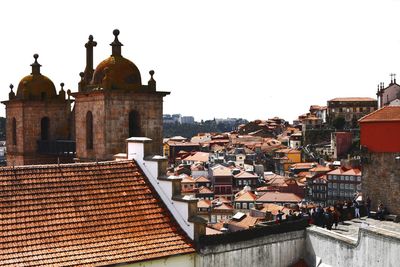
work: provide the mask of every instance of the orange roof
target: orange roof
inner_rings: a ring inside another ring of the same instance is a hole
[[[284,212],[288,210],[286,207],[271,203],[266,203],[268,204],[263,204],[263,208],[259,211],[266,212],[271,212],[272,215],[277,215],[279,210],[282,210],[280,211]]]
[[[189,176],[185,176],[182,180],[181,183],[189,184],[191,183],[195,183],[195,179],[193,179],[193,178]]]
[[[246,214],[241,220],[237,220],[233,219],[229,220],[228,224],[235,225],[240,227],[244,229],[247,229],[254,226],[255,225],[260,221],[260,219],[256,217],[249,216],[249,214]]]
[[[317,165],[317,163],[313,162],[307,162],[305,163],[297,163],[290,165],[290,168],[297,169],[310,169]]]
[[[203,152],[196,152],[192,155],[190,155],[182,159],[187,161],[204,162],[208,162],[209,160],[209,153]]]
[[[206,235],[211,235],[222,234],[222,232],[212,228],[208,227],[206,227]]]
[[[213,194],[213,191],[210,189],[204,186],[200,187],[198,192],[201,194]]]
[[[360,101],[376,101],[376,99],[368,97],[343,97],[341,98],[335,98],[328,101],[329,102],[344,102],[349,101],[347,102]]]
[[[0,168],[0,183],[2,187],[0,194],[1,203],[0,232],[1,239],[0,266],[45,265],[59,266],[63,265],[86,266],[115,265],[195,252],[193,245],[186,235],[175,221],[137,164],[132,161],[69,164],[55,165],[10,167]]]
[[[196,178],[195,177],[195,182],[203,182],[204,183],[205,182],[206,183],[211,181],[207,178],[203,176],[201,176]]]
[[[200,199],[197,203],[197,207],[200,208],[210,208],[211,206],[211,202],[210,200],[206,200]]]
[[[317,165],[317,166],[309,170],[311,172],[328,172],[332,170],[327,166]]]
[[[361,176],[362,174],[361,170],[356,168],[352,169],[338,168],[334,170],[327,173],[327,175],[346,175],[357,176]]]
[[[219,206],[214,207],[214,210],[233,210],[233,207],[225,203],[223,203]]]
[[[358,121],[361,123],[370,122],[391,121],[400,121],[400,106],[386,106],[369,114],[363,117]]]
[[[296,203],[301,201],[301,198],[297,196],[298,195],[292,193],[274,192],[267,192],[261,196],[257,199],[257,202],[294,202]]]
[[[251,173],[245,171],[241,171],[241,172],[235,175],[234,174],[234,178],[240,178],[245,179],[258,178],[258,176]]]
[[[221,165],[217,165],[217,166],[212,168],[213,177],[214,176],[232,176],[232,173],[230,168],[229,168]]]
[[[255,201],[257,197],[252,193],[248,191],[246,192],[240,193],[240,191],[236,197],[235,196],[235,201],[238,202],[251,202]]]

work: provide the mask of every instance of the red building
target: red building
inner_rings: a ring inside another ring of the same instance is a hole
[[[366,147],[370,152],[400,152],[400,106],[387,106],[380,109],[365,116],[359,120],[360,127],[361,145]]]

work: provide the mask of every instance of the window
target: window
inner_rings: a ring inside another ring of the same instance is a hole
[[[254,207],[254,203],[249,203],[249,209],[255,208]]]
[[[328,188],[331,189],[332,187],[332,183],[328,183]]]
[[[344,184],[342,182],[340,185],[340,189],[343,190],[344,188]]]
[[[358,176],[357,179],[360,183],[361,181],[361,176]]]
[[[349,180],[349,176],[345,176],[345,180],[348,181]]]
[[[89,149],[93,149],[93,119],[92,112],[90,111],[88,111],[86,117],[86,148]]]
[[[43,117],[41,120],[41,140],[49,140],[49,118],[47,117]]]
[[[361,189],[361,184],[357,184],[357,190],[360,191]]]
[[[338,188],[338,184],[336,183],[334,183],[332,184],[334,189],[337,189]]]
[[[238,180],[238,185],[242,185],[242,180]]]
[[[247,208],[247,203],[242,203],[242,207],[243,209],[247,209],[248,207]]]
[[[355,187],[354,184],[350,184],[349,187],[351,190],[354,190]]]
[[[350,189],[349,184],[345,184],[345,189],[349,189],[349,187]]]
[[[236,203],[236,209],[240,209],[240,203]]]
[[[16,124],[16,120],[14,117],[12,120],[12,141],[13,145],[17,145],[17,132],[16,128],[17,128]]]
[[[129,137],[137,137],[141,136],[141,132],[140,125],[141,125],[140,121],[140,117],[138,112],[136,111],[131,111],[129,114]]]
[[[359,108],[360,112],[363,112],[363,107],[361,107]]]
[[[349,113],[350,111],[349,107],[348,109],[347,107],[346,112]]]

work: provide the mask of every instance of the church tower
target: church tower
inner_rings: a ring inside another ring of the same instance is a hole
[[[47,77],[41,74],[40,70],[41,66],[38,62],[38,55],[34,54],[34,61],[31,65],[32,69],[32,73],[21,80],[18,86],[16,95],[13,90],[13,85],[10,86],[9,100],[1,102],[6,105],[6,131],[7,165],[20,165],[54,163],[60,161],[64,162],[72,160],[74,148],[71,148],[71,153],[63,154],[59,154],[60,140],[65,140],[70,138],[69,124],[70,112],[70,103],[66,98],[66,94],[64,90],[64,84],[61,84],[61,88],[58,94],[52,81]],[[66,140],[64,144],[70,145]]]
[[[75,121],[76,155],[79,161],[104,160],[112,159],[115,154],[126,151],[126,139],[130,137],[147,137],[153,140],[150,153],[162,155],[162,129],[163,97],[170,93],[156,91],[156,82],[153,77],[155,71],[149,71],[150,79],[147,85],[143,85],[140,72],[134,63],[123,57],[121,49],[123,45],[118,38],[119,30],[113,30],[114,40],[111,44],[112,50],[111,56],[102,61],[97,67],[93,70],[93,49],[97,44],[90,35],[86,45],[86,64],[85,71],[80,73],[81,79],[78,86],[78,92],[72,94],[75,99],[74,115]]]

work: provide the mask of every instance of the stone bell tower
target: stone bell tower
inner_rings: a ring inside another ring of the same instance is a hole
[[[40,70],[41,66],[37,60],[39,55],[35,54],[34,57],[35,62],[31,64],[32,70],[31,74],[21,79],[18,86],[16,95],[14,92],[12,83],[10,86],[9,100],[1,102],[6,105],[6,135],[7,157],[7,165],[14,165],[42,164],[70,161],[73,157],[58,154],[56,140],[67,139],[70,137],[69,127],[70,109],[70,102],[66,99],[66,95],[63,82],[58,95],[52,81],[47,77],[41,74]]]
[[[80,73],[79,92],[71,94],[75,97],[75,105],[74,109],[76,146],[77,157],[80,161],[103,160],[112,159],[115,154],[125,151],[126,147],[125,140],[130,137],[144,136],[152,139],[151,153],[162,154],[162,131],[163,97],[170,93],[156,91],[156,82],[153,77],[155,71],[150,71],[150,79],[147,85],[142,84],[140,71],[133,62],[123,57],[121,51],[122,43],[118,40],[119,30],[113,30],[114,40],[111,44],[112,50],[111,56],[103,60],[93,71],[93,49],[97,44],[90,35],[88,41],[85,45],[86,49],[86,64],[85,71]]]

